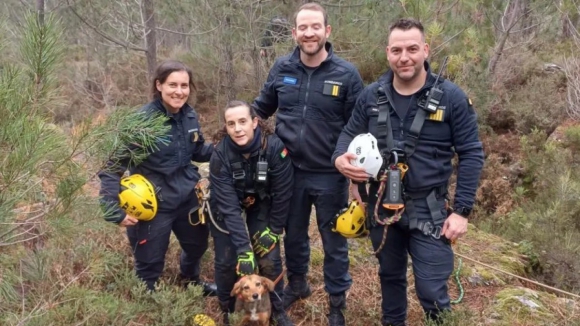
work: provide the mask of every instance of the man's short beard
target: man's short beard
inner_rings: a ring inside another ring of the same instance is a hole
[[[321,43],[323,44],[318,44],[318,48],[313,52],[309,52],[305,51],[304,47],[303,47],[302,43],[299,43],[299,47],[302,53],[307,54],[305,55],[313,56],[317,54],[324,49],[325,45],[325,42]]]

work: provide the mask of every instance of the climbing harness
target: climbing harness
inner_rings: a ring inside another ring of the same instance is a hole
[[[394,101],[382,85],[377,88],[377,104],[378,108],[377,129],[379,148],[383,148],[382,155],[386,167],[379,172],[377,202],[374,208],[373,220],[376,224],[384,226],[383,237],[378,249],[374,252],[375,256],[383,248],[386,241],[387,227],[400,219],[403,212],[407,211],[409,218],[409,226],[410,230],[418,229],[426,235],[439,239],[441,234],[441,225],[444,219],[438,207],[437,199],[446,194],[447,185],[442,185],[426,191],[411,193],[406,193],[403,188],[403,178],[409,167],[406,163],[414,153],[427,115],[436,112],[444,91],[439,88],[440,78],[447,63],[447,56],[435,78],[434,84],[417,100],[419,108],[403,142],[395,142],[392,131],[392,123],[390,118],[391,110]],[[414,199],[426,198],[433,221],[418,221],[415,211]],[[387,210],[394,211],[392,215],[382,221],[379,217],[379,203]]]
[[[267,160],[267,148],[268,144],[266,135],[262,134],[260,149],[258,151],[258,157],[256,163],[253,165],[248,165],[242,156],[242,155],[231,150],[226,150],[228,159],[232,173],[235,189],[241,204],[244,208],[248,208],[253,205],[256,199],[265,200],[268,196],[269,182],[267,174],[269,168]],[[246,177],[248,173],[252,174],[253,187],[248,187]],[[256,154],[253,152],[252,156]]]
[[[189,222],[192,226],[196,226],[200,224],[205,225],[206,223],[205,213],[206,209],[209,210],[209,204],[207,199],[209,198],[209,180],[206,178],[201,178],[196,185],[195,190],[199,205],[197,210],[198,214],[198,218],[197,222],[192,222],[192,212],[188,215]]]
[[[200,224],[206,225],[206,213],[211,222],[216,228],[219,231],[225,234],[229,234],[229,231],[226,230],[219,226],[214,217],[210,208],[209,200],[210,196],[209,183],[210,183],[208,178],[203,178],[198,181],[195,189],[199,204],[198,215],[199,220],[195,224],[192,220],[191,216],[191,212],[189,216],[189,222],[192,226],[196,226]]]

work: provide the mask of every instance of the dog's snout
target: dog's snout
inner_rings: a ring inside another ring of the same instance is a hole
[[[256,300],[257,298],[258,300],[259,294],[258,293],[254,293],[253,295],[252,293],[252,298]]]

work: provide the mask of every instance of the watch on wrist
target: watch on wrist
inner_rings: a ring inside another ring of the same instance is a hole
[[[465,218],[467,218],[470,214],[472,210],[471,208],[463,207],[457,207],[459,208],[455,208],[453,212]]]

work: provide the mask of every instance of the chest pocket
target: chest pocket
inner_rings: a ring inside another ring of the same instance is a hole
[[[175,150],[177,150],[178,156],[181,156],[181,165],[186,165],[190,164],[194,152],[200,144],[202,145],[204,140],[199,127],[199,123],[196,114],[193,112],[188,112],[181,122],[181,126],[180,130],[181,134],[174,136],[179,138],[179,144],[175,145],[179,147]]]
[[[449,109],[443,106],[440,106],[435,113],[429,114],[426,118],[423,127],[421,131],[420,138],[431,141],[446,142],[450,141],[451,135],[451,131],[449,123]]]
[[[310,92],[314,93],[310,95],[308,101],[308,107],[315,109],[310,115],[312,119],[328,121],[340,121],[344,120],[344,108],[346,97],[346,85],[339,81],[327,80],[318,80]]]
[[[300,97],[300,90],[302,81],[300,77],[292,75],[287,74],[278,76],[278,79],[276,83],[276,90],[278,97],[278,107],[280,111],[287,114],[293,113],[299,113],[297,109],[289,104],[293,103],[298,105],[301,100]]]

